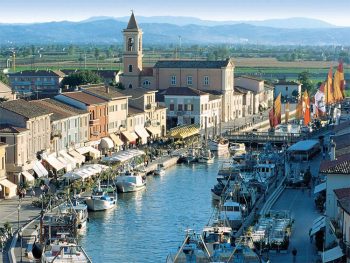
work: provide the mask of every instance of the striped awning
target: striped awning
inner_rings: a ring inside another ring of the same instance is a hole
[[[44,167],[40,161],[36,161],[33,167],[33,169],[39,178],[44,176],[48,176],[48,172],[45,167]]]
[[[23,171],[21,174],[25,177],[27,181],[31,181],[30,182],[35,180],[34,176],[27,171]]]
[[[138,137],[134,132],[125,131],[121,133],[123,134],[122,135],[126,138],[128,142],[134,142],[136,141]]]
[[[110,137],[113,141],[116,147],[117,146],[122,146],[124,144],[122,140],[115,134],[112,133],[109,135]]]

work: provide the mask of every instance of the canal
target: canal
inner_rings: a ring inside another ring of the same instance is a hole
[[[110,211],[89,213],[90,221],[85,232],[81,237],[80,242],[94,262],[165,262],[168,253],[177,249],[184,239],[186,229],[192,229],[200,231],[208,221],[213,211],[212,199],[210,190],[216,182],[216,177],[222,158],[212,164],[178,165],[166,170],[166,174],[161,177],[147,176],[147,189],[139,192],[118,195],[118,207]]]

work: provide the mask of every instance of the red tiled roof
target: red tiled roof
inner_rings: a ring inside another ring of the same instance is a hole
[[[25,128],[12,126],[9,124],[0,124],[0,133],[19,133],[27,131],[29,131],[29,130]]]
[[[102,104],[107,103],[107,100],[102,99],[98,97],[86,93],[80,92],[82,91],[78,91],[76,92],[71,92],[63,93],[62,95],[70,98],[81,102],[87,105]]]
[[[321,162],[320,169],[320,173],[333,174],[350,174],[350,153],[349,153],[339,156],[338,156],[336,160],[329,161],[325,161]]]

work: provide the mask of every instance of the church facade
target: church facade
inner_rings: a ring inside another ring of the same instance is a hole
[[[163,60],[159,61],[152,67],[142,67],[142,32],[137,23],[134,15],[132,12],[127,28],[123,30],[124,40],[124,49],[123,60],[124,72],[121,76],[121,81],[125,88],[129,89],[141,87],[153,90],[164,90],[170,87],[187,87],[200,90],[212,94],[222,96],[222,111],[219,117],[223,122],[231,121],[238,117],[237,110],[242,108],[242,105],[237,105],[237,102],[242,102],[242,99],[237,99],[237,96],[244,96],[234,92],[234,64],[232,60],[228,59],[220,61],[205,61],[183,60]]]

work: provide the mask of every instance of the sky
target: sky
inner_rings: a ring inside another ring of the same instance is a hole
[[[350,19],[348,13],[350,9],[350,0],[242,0],[143,0],[62,0],[58,1],[50,0],[0,0],[0,23],[26,23],[56,21],[68,20],[71,21],[80,21],[95,16],[103,16],[122,17],[130,15],[130,10],[134,10],[136,16],[189,16],[196,17],[201,19],[221,21],[228,20],[261,20],[277,18],[303,17],[320,19],[338,26],[350,26]]]

